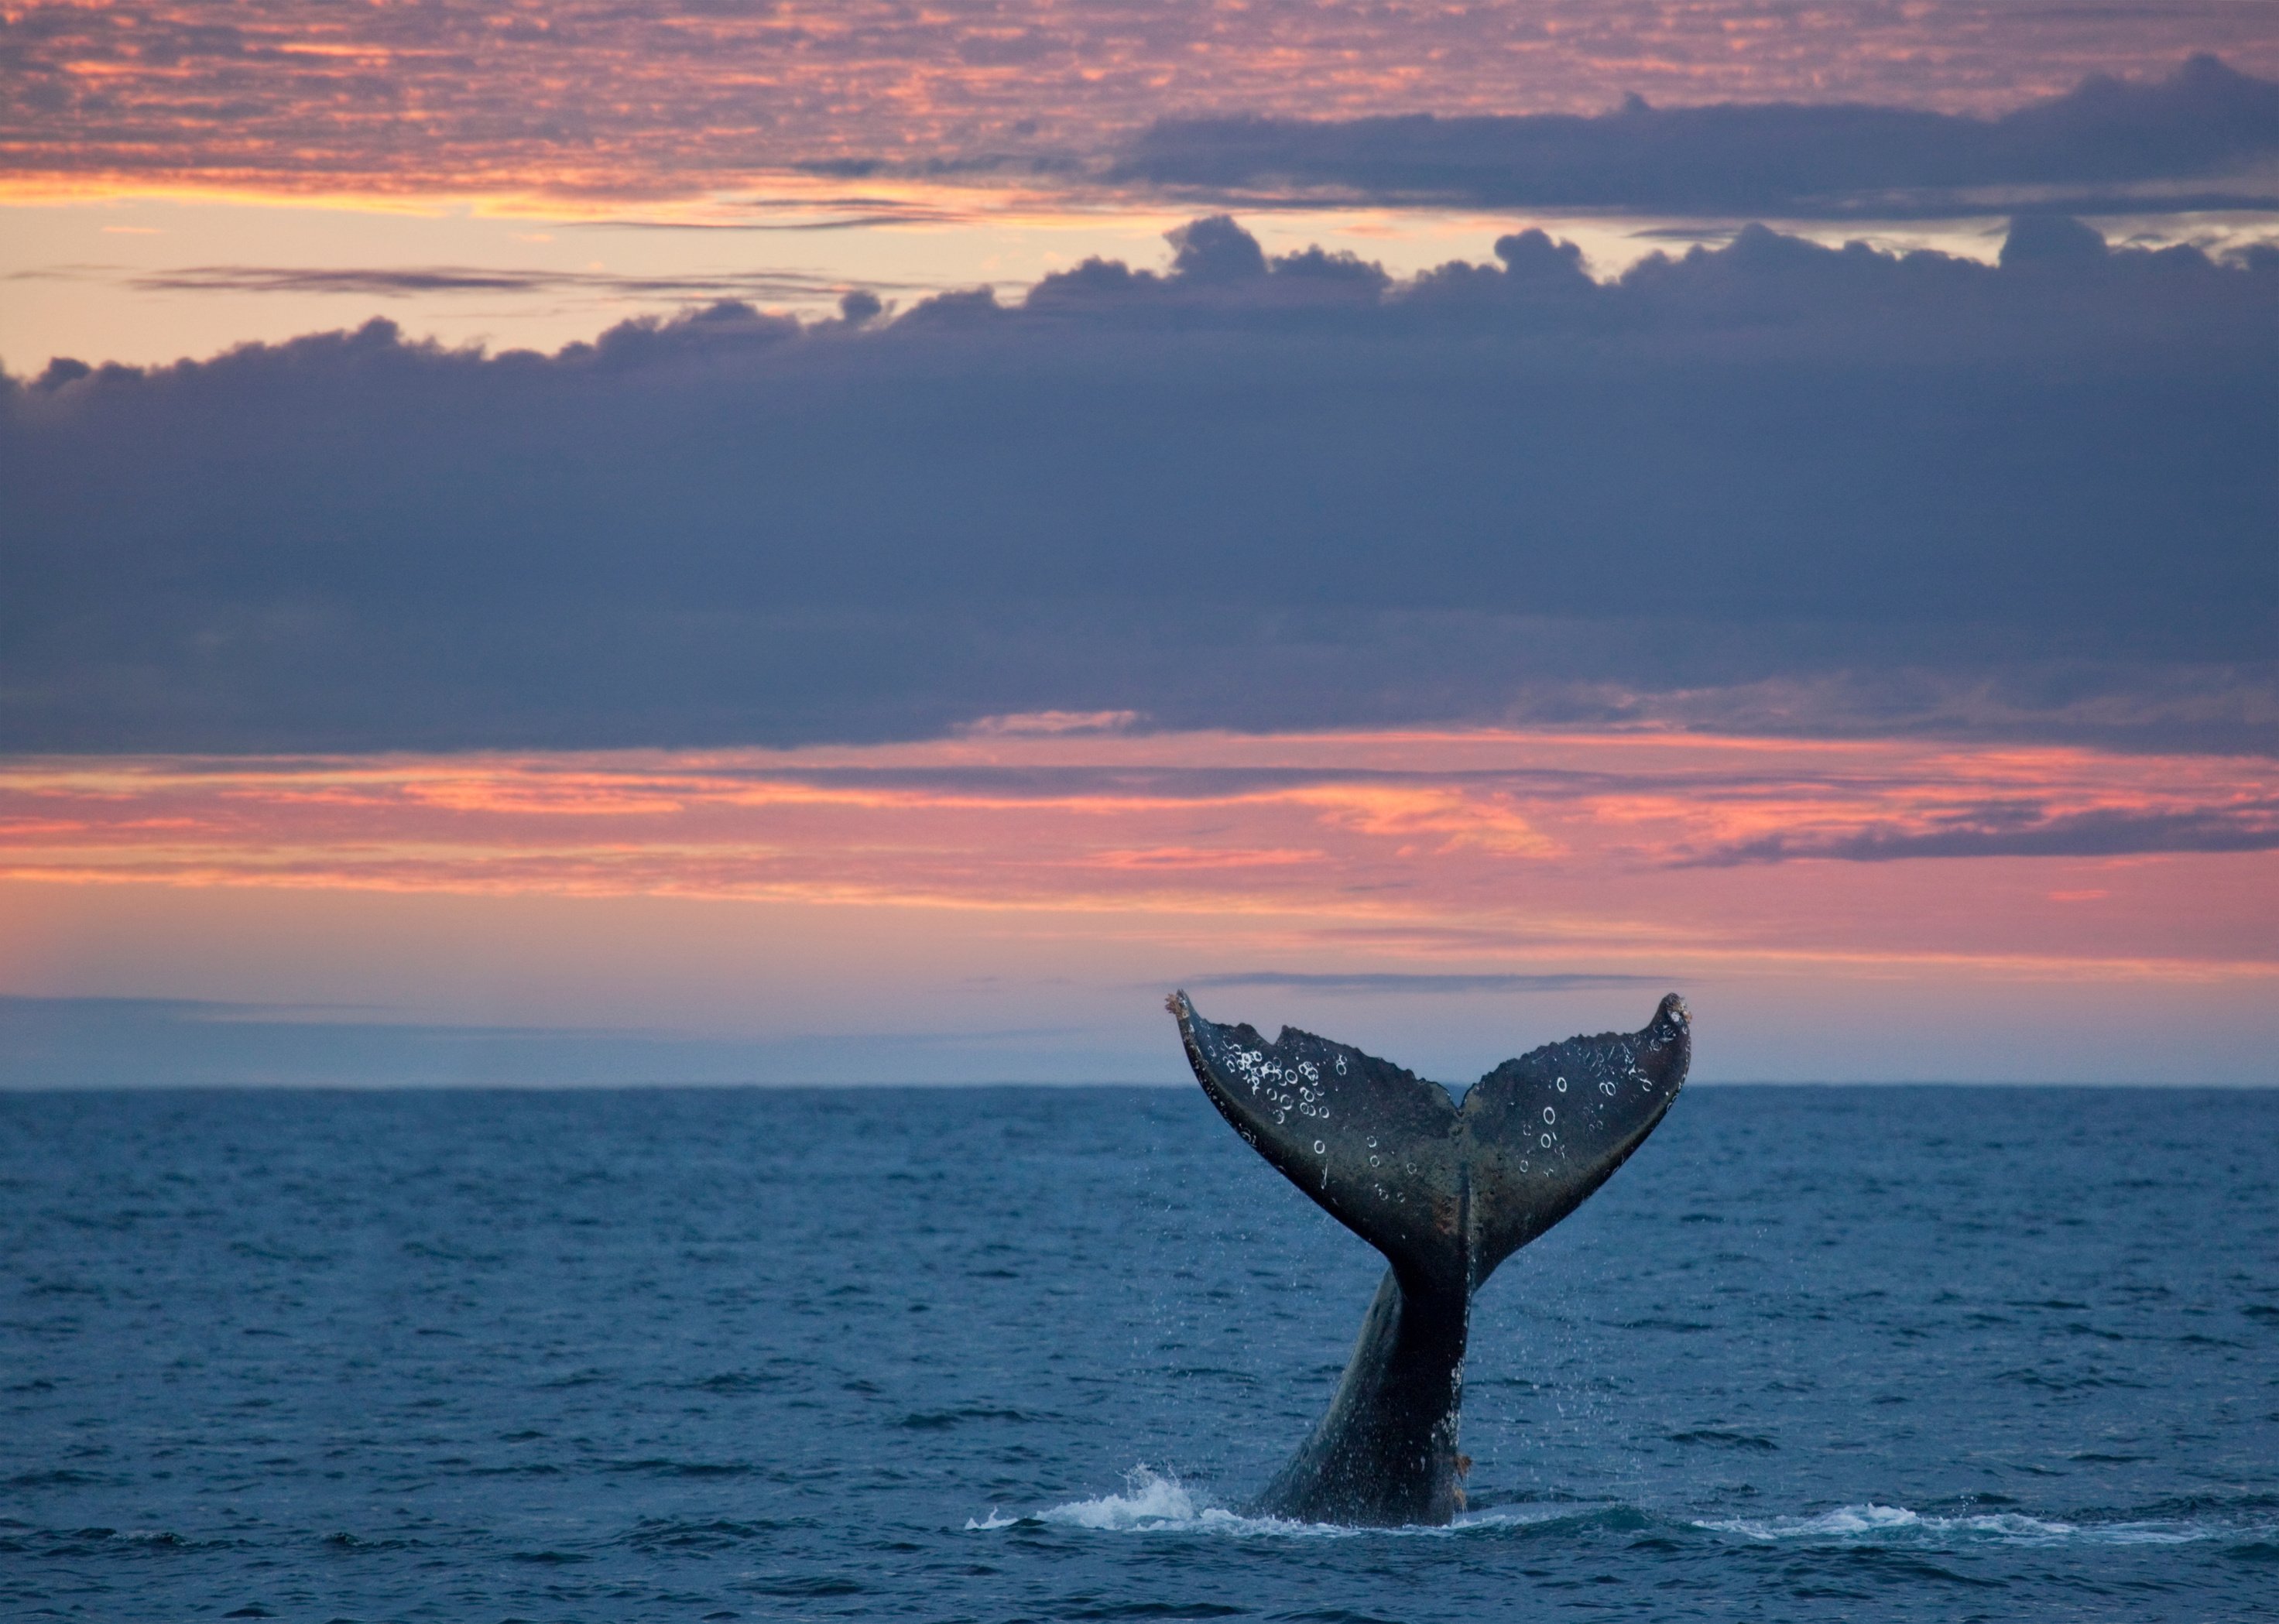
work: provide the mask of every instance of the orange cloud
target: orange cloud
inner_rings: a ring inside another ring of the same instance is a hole
[[[2157,975],[2263,975],[2279,970],[2267,923],[2279,909],[2279,769],[2251,758],[2132,756],[2076,748],[1971,748],[1917,743],[1716,738],[1668,732],[1422,731],[1269,736],[1001,730],[919,744],[792,749],[375,758],[19,760],[0,769],[0,877],[66,885],[157,885],[504,896],[645,896],[1101,916],[1090,931],[1178,933],[1185,920],[1240,918],[1315,955],[1365,952],[1433,963],[1597,962],[2005,963],[2032,971],[2132,964]]]

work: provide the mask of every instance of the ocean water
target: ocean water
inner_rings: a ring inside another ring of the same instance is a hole
[[[1504,1267],[1478,1300],[1463,1422],[1472,1509],[1454,1529],[1373,1532],[1256,1521],[1239,1509],[1327,1400],[1379,1271],[1371,1254],[1252,1156],[1193,1091],[1088,1090],[0,1095],[0,1613],[11,1618],[533,1620],[917,1619],[2252,1619],[2279,1609],[2279,1092],[1700,1087],[1580,1213]]]

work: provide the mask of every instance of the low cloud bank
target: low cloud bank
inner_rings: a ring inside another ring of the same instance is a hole
[[[0,997],[0,1091],[173,1088],[517,1088],[1107,1082],[1178,1083],[1170,1064],[1140,1064],[1065,1029],[895,1034],[875,1032],[742,1038],[696,1037],[671,1031],[431,1023],[320,1008],[160,999]]]
[[[1603,116],[1383,116],[1345,120],[1256,118],[1160,120],[1137,136],[1116,165],[1116,177],[1215,195],[1323,190],[1378,201],[1450,202],[1493,207],[1609,209],[1690,214],[1884,218],[1995,211],[2032,202],[2141,213],[2271,206],[2279,200],[2279,84],[2238,73],[2212,56],[2196,56],[2164,80],[2142,84],[2095,76],[2070,92],[1989,119],[1885,105],[1735,103],[1661,110],[1636,98]]]
[[[1410,282],[1319,250],[1273,259],[1224,217],[1183,227],[1163,273],[1097,261],[1039,283],[1018,307],[978,292],[933,297],[895,317],[858,293],[838,320],[805,326],[727,302],[669,322],[632,322],[553,356],[442,350],[381,323],[157,369],[53,365],[0,384],[0,483],[10,494],[0,623],[0,748],[203,750],[786,742],[922,736],[1003,713],[1135,711],[1150,724],[1256,728],[1431,719],[1673,720],[1715,727],[1951,731],[2279,748],[2273,656],[2279,534],[2279,253],[2114,250],[2071,219],[2022,218],[1999,264],[1815,246],[1764,230],[1594,282],[1574,249],[1531,231]]]

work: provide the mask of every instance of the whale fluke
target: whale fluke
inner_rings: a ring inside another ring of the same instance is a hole
[[[1248,1024],[1221,1026],[1202,1018],[1183,991],[1168,1000],[1198,1082],[1240,1136],[1316,1202],[1385,1254],[1390,1264],[1335,1398],[1311,1436],[1263,1492],[1258,1510],[1305,1520],[1381,1524],[1445,1523],[1462,1504],[1456,1438],[1470,1296],[1506,1257],[1571,1213],[1621,1165],[1661,1121],[1683,1084],[1690,1060],[1690,1016],[1683,1000],[1669,994],[1642,1031],[1574,1038],[1502,1063],[1467,1092],[1461,1106],[1439,1084],[1347,1046],[1287,1027],[1270,1045]]]

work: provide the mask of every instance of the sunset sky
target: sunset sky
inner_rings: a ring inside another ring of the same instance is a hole
[[[1702,1078],[2279,1083],[2279,12],[2268,4],[0,4],[0,1084],[1173,1081],[1182,1070],[1161,994],[1184,984],[1207,1015],[1321,1028],[1451,1081],[1569,1031],[1641,1024],[1668,989],[1691,999]]]

